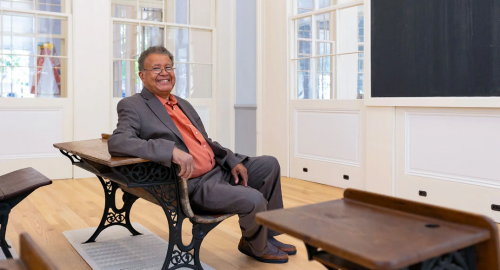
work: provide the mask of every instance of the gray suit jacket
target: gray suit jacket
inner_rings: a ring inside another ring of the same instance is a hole
[[[138,157],[161,163],[167,167],[171,166],[172,155],[174,146],[188,153],[190,152],[185,144],[179,131],[164,106],[155,95],[151,93],[148,89],[144,88],[141,93],[123,99],[119,102],[117,107],[118,115],[118,122],[117,127],[111,136],[108,140],[108,147],[109,153],[113,156],[131,156]],[[231,170],[235,166],[247,158],[247,156],[236,154],[230,150],[223,147],[218,143],[209,139],[202,122],[199,116],[190,103],[179,97],[175,96],[178,102],[178,106],[184,113],[195,127],[200,131],[213,151],[215,156],[215,160],[218,165],[227,170]]]

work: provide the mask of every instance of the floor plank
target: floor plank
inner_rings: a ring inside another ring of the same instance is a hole
[[[104,204],[104,198],[102,188],[97,178],[57,180],[51,186],[43,187],[37,190],[12,210],[7,231],[7,236],[12,242],[15,249],[19,254],[19,233],[27,232],[55,264],[61,269],[91,269],[73,248],[62,234],[63,231],[97,226],[101,218]],[[236,248],[241,235],[237,217],[232,217],[222,223],[209,233],[203,243],[201,253],[201,260],[216,269],[286,269],[290,270],[301,269],[326,269],[318,263],[308,261],[303,243],[291,237],[284,235],[277,237],[282,241],[296,245],[298,249],[298,254],[290,257],[288,264],[278,265],[260,263],[240,253]],[[343,193],[342,189],[290,178],[282,177],[282,183],[283,197],[285,208],[293,207],[341,198]],[[143,200],[138,200],[133,207],[131,218],[131,222],[138,222],[163,239],[168,240],[168,227],[167,220],[160,207]],[[184,224],[183,235],[186,243],[191,236],[191,223],[186,220]],[[116,196],[121,201],[121,190]]]

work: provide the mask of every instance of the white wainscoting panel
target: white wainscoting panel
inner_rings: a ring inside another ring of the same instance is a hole
[[[303,110],[296,110],[294,115],[295,119],[295,157],[316,160],[360,167],[360,111],[350,111],[346,110],[340,111],[325,111]]]
[[[13,159],[30,158],[53,157],[57,157],[61,156],[58,150],[53,147],[53,143],[58,143],[63,141],[63,121],[62,108],[55,108],[53,109],[0,109],[0,159]]]
[[[491,114],[453,113],[430,113],[405,111],[405,174],[419,176],[492,187],[500,187],[500,115]]]
[[[208,135],[211,137],[210,132],[210,107],[206,106],[206,107],[197,106],[193,106],[196,111],[200,117],[203,124]]]

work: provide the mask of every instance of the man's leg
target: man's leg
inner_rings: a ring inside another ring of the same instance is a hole
[[[258,190],[268,202],[267,206],[267,210],[283,209],[283,204],[281,186],[280,166],[276,158],[269,156],[262,156],[258,157],[251,157],[242,163],[246,167],[248,176],[248,186]],[[269,229],[268,234],[269,237],[282,234]],[[234,185],[234,178],[230,183]],[[251,221],[255,223],[255,220]]]
[[[255,214],[267,210],[267,202],[262,193],[253,188],[239,185],[232,185],[228,183],[232,177],[231,173],[222,169],[217,166],[210,172],[198,178],[188,180],[189,195],[191,204],[195,210],[216,214],[235,213],[239,215],[239,221],[242,234],[245,239],[248,243],[254,255],[260,257],[268,252],[267,243],[267,231],[260,225],[255,222]]]
[[[280,167],[277,159],[271,156],[262,156],[260,157],[250,158],[242,163],[247,168],[248,178],[248,185],[251,187],[256,189],[263,194],[264,198],[268,201],[267,210],[282,209],[283,207],[283,203],[282,199]],[[296,248],[295,246],[283,243],[273,237],[282,234],[270,229],[269,228],[267,242],[270,243],[290,255],[296,254]]]

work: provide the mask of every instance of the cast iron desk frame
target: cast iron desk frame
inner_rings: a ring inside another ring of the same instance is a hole
[[[169,227],[169,246],[162,270],[172,270],[184,267],[199,270],[203,269],[199,256],[201,244],[205,236],[225,218],[214,219],[212,223],[201,223],[190,217],[193,226],[192,233],[193,237],[189,245],[184,245],[182,241],[182,224],[186,216],[182,208],[179,181],[184,181],[177,177],[176,166],[168,167],[152,162],[143,162],[113,167],[107,166],[78,156],[69,152],[60,149],[61,153],[69,158],[74,165],[95,174],[103,186],[105,198],[105,203],[103,215],[99,225],[95,232],[85,243],[94,242],[101,232],[110,226],[122,226],[128,229],[133,236],[141,234],[132,227],[130,220],[130,214],[132,206],[139,197],[129,192],[133,190],[142,189],[154,197],[163,210],[167,218]],[[116,207],[115,196],[118,188],[123,189],[123,205],[120,209]]]

